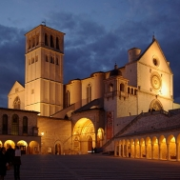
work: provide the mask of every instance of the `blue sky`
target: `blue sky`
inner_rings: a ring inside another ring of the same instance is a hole
[[[143,50],[151,43],[153,33],[160,45],[167,59],[170,63],[174,76],[174,95],[175,101],[180,103],[180,55],[179,51],[180,43],[180,0],[30,0],[0,0],[0,107],[7,107],[7,95],[15,81],[17,80],[24,85],[24,67],[25,39],[24,34],[33,28],[39,25],[42,21],[46,21],[46,25],[66,33],[65,40],[64,75],[64,83],[71,79],[88,77],[92,72],[99,71],[106,71],[112,69],[115,63],[119,66],[123,66],[127,61],[127,50],[133,47],[138,47]]]

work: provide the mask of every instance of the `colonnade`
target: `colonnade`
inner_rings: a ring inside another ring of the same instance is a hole
[[[161,160],[173,160],[180,161],[180,134],[174,134],[176,135],[170,134],[172,135],[166,135],[154,136],[150,137],[150,136],[145,137],[125,138],[120,139],[115,141],[114,155],[119,157],[138,158],[154,159]]]

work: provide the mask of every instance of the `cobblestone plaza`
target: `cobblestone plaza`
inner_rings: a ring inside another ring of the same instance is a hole
[[[167,180],[180,179],[180,163],[173,161],[162,161],[141,159],[137,159],[121,158],[112,156],[108,156],[97,154],[91,154],[87,155],[27,155],[22,155],[21,176],[21,180],[76,180],[119,180],[117,179],[124,180]],[[6,180],[13,180],[13,168],[12,170],[7,171]]]

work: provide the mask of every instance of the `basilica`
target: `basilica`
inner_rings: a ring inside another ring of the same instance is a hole
[[[72,79],[66,84],[63,83],[63,78],[64,40],[65,33],[59,31],[43,25],[39,25],[25,34],[26,39],[25,50],[25,84],[20,84],[17,80],[13,85],[8,95],[8,108],[0,108],[0,116],[1,120],[0,129],[0,145],[5,147],[19,145],[24,153],[29,154],[55,154],[59,155],[74,154],[85,154],[90,153],[94,148],[96,152],[111,153],[118,157],[133,158],[141,158],[165,160],[180,160],[180,104],[174,103],[173,94],[173,73],[167,60],[157,40],[153,37],[152,41],[142,53],[138,47],[133,47],[127,51],[127,63],[122,67],[118,67],[115,63],[108,71],[104,72],[100,71],[91,73],[88,78],[80,79]]]

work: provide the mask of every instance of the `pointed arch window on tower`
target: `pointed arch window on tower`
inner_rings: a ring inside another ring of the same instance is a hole
[[[24,135],[27,135],[28,131],[28,119],[25,115],[23,118],[23,127],[22,131]]]
[[[51,34],[50,39],[50,45],[53,49],[54,48],[54,44],[53,37]]]
[[[70,105],[70,92],[68,91],[66,91],[65,100],[65,107],[71,106]]]
[[[56,60],[56,65],[59,65],[59,61],[57,57]]]
[[[32,42],[32,47],[35,47],[35,37],[32,38],[33,44]]]
[[[46,33],[45,36],[45,45],[48,46],[48,37]]]
[[[54,64],[54,57],[51,56],[50,63]]]
[[[5,113],[2,117],[2,134],[8,134],[8,117]]]
[[[92,85],[88,84],[87,88],[86,92],[87,90],[87,102],[88,104],[91,100],[91,86]]]
[[[59,39],[60,38],[56,37],[56,49],[60,50],[59,49]]]
[[[122,82],[120,85],[120,91],[123,92],[124,92],[124,84]]]
[[[31,40],[29,40],[28,43],[28,49],[32,48],[31,47]]]
[[[20,109],[20,105],[21,101],[20,103],[20,98],[17,96],[14,101],[13,103],[14,109]]]
[[[11,128],[12,126],[11,130],[11,134],[14,135],[19,135],[19,118],[17,114],[14,114],[12,117],[12,124]]]

